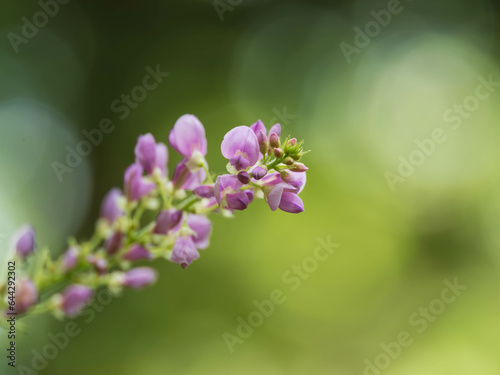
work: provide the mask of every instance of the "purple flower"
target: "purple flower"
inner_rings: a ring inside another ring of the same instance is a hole
[[[105,241],[104,246],[108,255],[113,255],[117,253],[121,248],[122,247],[124,234],[118,231],[114,231]]]
[[[196,195],[203,198],[210,198],[214,197],[214,186],[212,185],[201,185],[194,189],[193,192]]]
[[[168,165],[167,167],[168,159],[168,155],[169,157],[167,146],[163,143],[157,143],[156,147],[156,151],[155,166],[161,170],[163,176],[166,176],[168,173]]]
[[[252,175],[252,176],[255,180],[259,180],[263,178],[267,173],[267,169],[263,167],[259,166],[257,166],[251,171]]]
[[[265,137],[266,136],[267,130],[264,124],[261,120],[258,120],[257,122],[250,126],[250,127],[255,134],[257,137],[259,133],[263,133]]]
[[[36,244],[35,241],[35,232],[32,226],[28,225],[24,225],[15,232],[13,236],[13,241],[16,253],[19,257],[23,259],[27,257],[34,252]]]
[[[62,264],[62,268],[65,273],[69,272],[70,271],[77,265],[79,256],[79,251],[77,247],[71,246],[73,247],[69,247],[63,257]]]
[[[259,134],[263,134],[264,138],[266,135],[266,131],[267,131],[265,126],[261,120],[258,120],[257,122],[250,126],[250,127],[257,137],[259,137]],[[278,122],[277,124],[273,125],[270,130],[268,136],[269,138],[272,133],[274,133],[279,137],[281,134],[281,126]]]
[[[293,175],[295,179],[293,182],[295,186],[288,184],[282,180],[279,173],[271,173],[262,179],[263,189],[266,199],[272,211],[274,211],[279,208],[285,212],[294,213],[299,213],[304,211],[304,206],[302,200],[297,195],[302,189],[305,184],[305,179],[295,175]]]
[[[295,162],[290,169],[291,170],[295,172],[305,172],[309,169],[304,164],[299,162]]]
[[[94,266],[99,275],[102,275],[106,273],[108,266],[107,260],[101,257],[90,254],[87,258],[88,263]]]
[[[197,171],[193,172],[190,171],[186,164],[189,161],[183,159],[177,166],[174,172],[174,175],[172,180],[176,188],[181,188],[187,190],[193,190],[199,186],[205,181],[206,177],[206,173],[204,169],[198,169]]]
[[[249,196],[243,191],[238,191],[243,185],[238,179],[238,177],[234,175],[230,175],[229,174],[218,176],[218,177],[214,186],[215,197],[219,206],[223,205],[224,199],[228,208],[238,210],[243,210],[247,208],[250,202]]]
[[[143,259],[152,259],[153,257],[151,253],[144,247],[138,244],[136,244],[131,247],[125,255],[124,253],[123,259],[131,261],[135,261]]]
[[[237,176],[239,181],[243,184],[248,184],[250,181],[250,177],[247,171],[240,171]]]
[[[255,164],[260,158],[260,149],[258,140],[255,134],[250,127],[244,126],[238,126],[229,131],[224,137],[221,147],[222,155],[227,159],[229,159],[231,165],[235,167],[238,170],[245,169]]]
[[[277,124],[273,125],[270,130],[269,133],[269,138],[273,133],[277,134],[278,138],[281,134],[281,126],[278,122]]]
[[[74,317],[78,315],[82,310],[85,305],[89,302],[93,295],[92,289],[84,285],[74,284],[69,286],[61,293],[62,297],[61,308],[68,317]]]
[[[148,174],[152,174],[155,168],[159,168],[164,176],[167,174],[166,166],[168,161],[168,150],[165,144],[161,143],[157,144],[152,134],[149,133],[139,136],[135,149],[136,162],[139,163]]]
[[[205,135],[205,130],[198,118],[193,115],[186,114],[180,117],[175,124],[169,135],[169,142],[174,149],[186,159],[191,159],[196,152],[200,153],[204,157],[207,152],[207,141]]]
[[[155,187],[155,184],[151,182],[147,182],[143,177],[143,169],[141,165],[136,163],[128,167],[125,173],[124,178],[125,191],[127,196],[130,201],[135,201],[150,193]]]
[[[304,211],[304,206],[302,201],[300,197],[296,193],[285,191],[283,191],[279,205],[279,208],[283,211],[290,213],[300,213]]]
[[[140,289],[149,285],[155,282],[157,278],[157,273],[154,269],[147,267],[137,267],[126,272],[124,276],[123,285],[130,288],[135,289]]]
[[[197,250],[194,242],[191,236],[180,236],[176,239],[170,261],[180,264],[183,269],[187,268],[194,260],[198,259],[200,255]]]
[[[211,221],[205,216],[192,214],[187,217],[187,223],[188,227],[194,231],[197,235],[192,236],[193,241],[197,249],[206,249],[209,245],[209,240],[211,229]]]
[[[36,287],[30,278],[23,277],[22,276],[16,284],[16,289],[14,299],[15,304],[14,307],[14,312],[21,314],[27,311],[27,310],[38,302],[38,292]]]
[[[124,214],[123,213],[118,204],[118,200],[122,195],[121,190],[117,188],[114,188],[108,192],[103,201],[101,207],[101,217],[106,219],[109,223],[113,223],[117,218]]]
[[[164,210],[159,213],[156,221],[156,225],[153,232],[157,234],[167,235],[171,230],[175,231],[179,229],[182,224],[183,211],[172,209],[167,209],[169,210]]]
[[[207,210],[215,206],[219,206],[215,197],[212,197],[205,200],[202,200],[199,204],[200,206],[198,207],[202,210]]]
[[[279,137],[276,132],[275,134],[274,132],[272,133],[270,133],[269,139],[269,143],[272,148],[276,148],[280,146],[280,141]]]
[[[254,197],[254,191],[252,190],[246,190],[244,191],[248,198],[250,204],[253,201]]]
[[[298,194],[304,189],[306,182],[306,173],[283,170],[280,176],[282,180],[296,189],[294,192]]]

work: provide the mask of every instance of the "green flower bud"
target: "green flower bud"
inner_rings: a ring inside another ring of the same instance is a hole
[[[299,162],[295,162],[289,169],[292,171],[297,172],[304,172],[308,170],[308,169],[304,164]]]
[[[275,133],[271,133],[269,139],[270,146],[273,148],[276,148],[280,146],[280,141],[279,136]]]
[[[283,150],[279,148],[275,148],[274,151],[274,153],[275,157],[279,159],[280,158],[284,155],[284,151]]]

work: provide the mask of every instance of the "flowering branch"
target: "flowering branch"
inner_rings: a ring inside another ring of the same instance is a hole
[[[277,123],[268,131],[260,120],[251,126],[239,126],[226,133],[221,146],[222,155],[229,160],[227,167],[228,174],[218,175],[214,183],[206,160],[207,144],[204,127],[194,115],[183,115],[176,123],[169,136],[169,143],[183,158],[176,168],[170,181],[168,170],[168,150],[165,144],[156,142],[152,134],[140,135],[135,148],[135,162],[125,170],[123,191],[117,188],[112,189],[104,199],[94,235],[84,243],[70,238],[66,252],[56,259],[52,259],[47,248],[35,251],[36,245],[34,228],[25,225],[17,231],[13,238],[9,257],[11,268],[15,269],[0,287],[0,311],[25,315],[51,312],[58,318],[78,316],[99,287],[105,287],[118,296],[124,288],[140,289],[156,282],[157,272],[151,267],[132,267],[136,261],[164,258],[185,268],[200,256],[199,250],[208,248],[211,231],[210,213],[218,213],[230,218],[236,210],[245,210],[255,198],[265,199],[273,212],[277,209],[292,213],[299,213],[305,210],[299,195],[306,183],[306,166],[299,161],[304,154],[303,143],[293,138],[280,141],[281,126]],[[149,211],[156,212],[155,219],[149,222],[142,216]]]

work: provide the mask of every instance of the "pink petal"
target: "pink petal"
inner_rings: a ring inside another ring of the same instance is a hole
[[[209,240],[211,229],[211,221],[207,217],[200,215],[196,215],[192,214],[187,217],[187,224],[192,230],[196,232],[196,236],[194,236],[193,240],[195,244],[198,249],[206,249],[209,244]]]
[[[173,148],[185,158],[189,159],[195,151],[199,151],[204,157],[207,152],[207,142],[205,134],[205,130],[198,118],[193,115],[183,115],[178,119],[169,135],[169,141]]]
[[[269,137],[271,133],[276,133],[279,137],[281,134],[281,126],[278,122],[277,124],[273,125],[270,130],[269,133]]]
[[[227,159],[231,159],[240,156],[246,160],[251,165],[255,164],[259,159],[260,150],[259,149],[259,143],[255,134],[252,129],[246,126],[238,126],[229,131],[225,136],[221,145],[222,155]]]
[[[281,201],[279,205],[280,209],[286,212],[293,213],[299,213],[304,211],[304,206],[302,201],[298,195],[294,193],[286,191],[282,193]]]

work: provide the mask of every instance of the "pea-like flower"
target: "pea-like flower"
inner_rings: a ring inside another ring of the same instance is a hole
[[[91,254],[87,256],[87,262],[93,266],[99,275],[103,275],[107,272],[108,268],[108,262],[103,256]]]
[[[194,159],[199,160],[203,159],[207,152],[207,142],[205,134],[205,130],[198,118],[193,115],[187,114],[180,117],[175,124],[169,135],[169,142],[174,149],[186,159],[190,160]]]
[[[286,183],[290,185],[296,189],[295,193],[298,194],[304,189],[306,182],[306,173],[289,171],[285,170],[280,173],[280,178]]]
[[[255,134],[257,138],[259,143],[260,151],[263,155],[265,155],[271,142],[271,137],[273,140],[273,144],[275,148],[276,146],[275,142],[277,138],[281,135],[281,125],[278,123],[272,126],[268,134],[266,136],[267,130],[264,124],[260,119],[257,122],[250,126],[250,127]]]
[[[193,190],[193,193],[198,196],[204,198],[210,198],[214,197],[214,186],[212,185],[201,185],[199,186]]]
[[[214,188],[215,197],[219,206],[237,210],[245,210],[251,202],[249,194],[239,189],[244,185],[239,181],[238,176],[226,174],[218,177],[215,183]]]
[[[26,277],[21,277],[16,284],[16,288],[14,296],[14,301],[15,303],[14,308],[14,312],[21,314],[27,311],[27,310],[38,302],[38,291],[32,280]]]
[[[157,278],[157,272],[153,269],[149,267],[137,267],[126,272],[123,279],[122,285],[133,289],[141,289],[155,282]]]
[[[101,208],[101,217],[105,219],[110,223],[113,223],[118,217],[122,216],[124,212],[119,206],[118,201],[122,194],[121,190],[117,188],[112,188],[105,197],[102,203]]]
[[[116,254],[121,248],[123,244],[123,241],[124,235],[122,232],[118,231],[113,231],[109,237],[105,240],[104,247],[106,250],[107,254],[112,255]]]
[[[204,182],[206,178],[206,173],[204,169],[199,169],[192,171],[188,166],[188,160],[182,159],[176,167],[173,178],[173,182],[175,187],[187,190],[194,190]]]
[[[299,213],[304,211],[304,206],[302,200],[298,195],[302,190],[305,185],[305,173],[303,178],[299,175],[302,173],[297,173],[297,175],[293,175],[294,180],[292,181],[293,185],[283,181],[279,173],[273,173],[268,175],[262,180],[265,197],[272,211],[274,211],[279,208],[283,211],[291,213]]]
[[[200,255],[193,240],[192,236],[185,236],[182,235],[178,236],[174,245],[170,260],[180,265],[184,269],[188,267],[192,262],[200,257]]]
[[[61,300],[60,307],[63,312],[69,317],[74,317],[80,314],[80,313],[87,303],[89,302],[93,295],[93,291],[90,287],[83,285],[78,284],[74,284],[67,287],[61,294]]]
[[[267,169],[261,166],[257,166],[251,171],[252,175],[252,178],[256,179],[254,180],[259,180],[263,178],[267,173]]]
[[[75,268],[78,262],[79,256],[79,249],[74,246],[70,246],[66,251],[63,257],[62,268],[64,270],[62,271],[66,273],[70,271]]]
[[[136,162],[141,165],[147,174],[152,174],[157,167],[160,170],[162,175],[167,175],[168,150],[165,144],[161,143],[156,143],[154,136],[148,132],[147,134],[139,136],[135,149]]]
[[[229,159],[230,164],[237,170],[242,170],[254,165],[260,158],[260,146],[257,137],[251,128],[246,126],[238,126],[229,131],[224,137],[221,146],[222,155],[227,159]]]
[[[152,233],[166,235],[171,231],[177,231],[182,224],[183,211],[174,209],[167,209],[169,210],[164,210],[159,213],[157,218],[155,227]]]
[[[35,232],[32,226],[28,225],[24,225],[15,232],[13,236],[13,242],[16,254],[18,256],[22,259],[27,257],[34,252],[36,244]]]
[[[154,257],[153,256],[150,251],[143,246],[138,244],[134,244],[123,256],[123,259],[130,261],[135,261],[145,259],[151,259]]]
[[[127,196],[130,201],[136,201],[148,194],[155,188],[155,184],[152,182],[146,181],[143,176],[143,167],[139,164],[135,163],[130,166],[126,171],[124,176],[124,180],[125,190]]]
[[[206,249],[209,245],[209,241],[211,230],[211,222],[206,216],[200,215],[192,214],[187,217],[187,226],[196,233],[192,237],[193,241],[197,249],[201,250]]]

